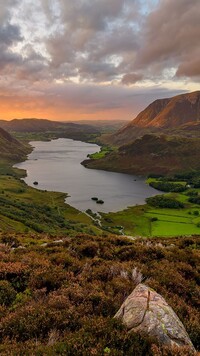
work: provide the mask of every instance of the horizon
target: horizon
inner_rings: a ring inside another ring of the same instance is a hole
[[[0,117],[0,121],[6,121],[23,120],[37,120],[52,121],[64,123],[76,123],[84,122],[86,123],[95,122],[93,123],[101,121],[102,122],[124,122],[124,123],[132,121],[137,118],[138,114],[140,114],[143,110],[144,109],[148,108],[146,107],[144,108],[136,114],[136,116],[130,120],[126,119],[107,119],[103,118],[95,119],[87,119],[67,120],[62,120],[58,118],[57,119],[53,119],[34,117],[26,117],[6,119],[1,119]],[[196,91],[189,93],[189,92],[177,95],[169,98],[175,98],[176,96],[192,94],[200,92],[200,90],[196,90]],[[162,98],[165,99],[167,98]],[[150,104],[152,104],[151,102]]]
[[[200,68],[198,42],[200,34],[199,20],[200,12],[200,4],[198,0],[187,1],[153,0],[142,1],[128,0],[100,0],[95,0],[92,4],[87,0],[76,0],[72,3],[68,0],[58,0],[54,1],[36,0],[33,5],[30,0],[9,0],[1,4],[0,25],[0,47],[1,51],[0,60],[0,114],[1,120],[9,120],[25,118],[38,118],[54,121],[68,121],[116,120],[131,121],[142,110],[154,100],[199,90]]]

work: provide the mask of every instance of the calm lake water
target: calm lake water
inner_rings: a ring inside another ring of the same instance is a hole
[[[65,192],[71,195],[65,200],[68,204],[82,211],[90,209],[95,212],[98,211],[106,212],[113,211],[118,211],[137,204],[143,204],[146,198],[158,194],[158,191],[146,185],[144,179],[131,175],[84,168],[80,163],[87,158],[87,154],[91,154],[100,150],[99,146],[69,139],[60,138],[49,142],[40,142],[38,141],[30,142],[34,149],[26,161],[16,165],[19,168],[25,169],[28,173],[25,182],[32,187],[34,181],[38,181],[38,189],[53,191]],[[95,196],[103,200],[104,204],[100,205],[90,199]]]

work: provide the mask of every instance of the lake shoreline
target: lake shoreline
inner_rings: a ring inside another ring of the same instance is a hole
[[[25,180],[28,185],[33,186],[33,182],[38,182],[38,185],[33,187],[38,189],[68,193],[69,197],[66,199],[66,203],[81,211],[85,211],[89,208],[94,211],[111,212],[123,210],[130,206],[144,204],[146,197],[156,195],[157,191],[149,187],[145,182],[144,177],[116,172],[109,172],[102,170],[91,170],[84,166],[85,157],[89,154],[96,152],[100,147],[99,145],[87,143],[80,141],[69,139],[61,138],[46,142],[40,141],[31,141],[30,144],[33,148],[32,153],[28,156],[28,160],[17,165],[14,167],[26,169],[27,173]],[[56,160],[63,160],[60,173],[51,181],[52,185],[48,182],[49,176],[53,175],[57,169],[49,170],[48,166],[55,164]],[[99,199],[105,201],[105,205],[100,207],[90,201],[92,197],[98,195]],[[55,181],[61,180],[61,177],[67,169],[72,172],[63,178],[66,183],[61,182],[62,186],[55,185]],[[37,145],[41,146],[41,150],[39,160],[35,151]],[[41,171],[45,170],[49,171],[47,177],[43,176]],[[33,169],[30,165],[38,166],[37,170],[34,168],[34,174],[29,172]],[[51,159],[47,163],[45,160],[46,155],[50,155]],[[82,188],[79,187],[79,194],[76,191],[79,184],[83,184]],[[129,185],[129,190],[123,186],[123,180],[126,182],[124,185]],[[73,189],[68,188],[69,180]],[[81,191],[88,190],[87,196]],[[122,204],[121,199],[126,199],[126,203]],[[112,197],[114,196],[115,202],[111,204]],[[91,183],[87,183],[84,181],[91,181]],[[73,186],[77,183],[76,189]],[[74,158],[69,155],[74,154]],[[114,189],[112,185],[117,185]],[[113,191],[112,195],[109,190]],[[123,194],[123,189],[126,192]],[[128,196],[131,195],[132,199]],[[83,194],[84,196],[80,199]],[[93,171],[93,173],[88,173]],[[135,192],[133,193],[134,188]]]

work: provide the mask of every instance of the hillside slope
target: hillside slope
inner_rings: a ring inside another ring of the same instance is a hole
[[[10,134],[1,128],[0,129],[0,151],[1,159],[7,159],[13,161],[18,160],[22,158],[30,151],[29,147],[23,144],[10,135]]]
[[[200,169],[199,155],[200,149],[200,139],[188,139],[180,137],[171,137],[164,135],[156,135],[146,134],[141,138],[137,139],[132,143],[127,145],[121,146],[117,152],[113,152],[101,159],[95,160],[87,160],[82,163],[89,168],[101,169],[128,173],[145,175],[151,173],[168,174],[183,171],[187,171],[191,169]]]

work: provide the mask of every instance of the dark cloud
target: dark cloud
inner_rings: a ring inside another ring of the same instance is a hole
[[[195,77],[199,78],[200,76],[200,51],[198,57],[199,58],[188,58],[188,60],[187,61],[183,61],[179,66],[177,71],[176,74],[177,77],[184,77],[182,76],[189,77]]]
[[[19,26],[11,24],[10,20],[12,16],[11,14],[13,6],[17,5],[18,1],[11,0],[7,0],[9,1],[1,2],[0,26],[0,71],[5,71],[6,66],[10,71],[12,65],[14,66],[19,64],[21,57],[18,53],[14,53],[12,50],[12,46],[16,45],[17,43],[22,41],[23,37],[21,35]]]
[[[137,82],[143,78],[143,75],[138,73],[128,73],[130,74],[125,74],[122,79],[122,84],[127,84],[127,85],[136,83]]]
[[[22,41],[22,36],[21,36],[19,27],[15,25],[12,25],[8,23],[5,25],[0,27],[0,44],[3,45],[9,46],[19,41]]]

